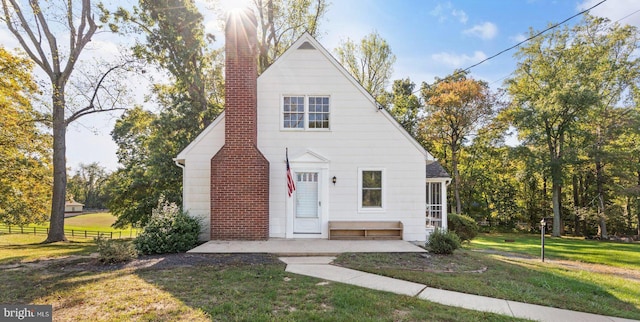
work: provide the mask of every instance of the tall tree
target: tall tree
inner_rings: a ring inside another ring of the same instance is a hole
[[[221,51],[209,50],[202,17],[193,0],[152,1],[142,0],[131,11],[120,8],[113,13],[102,7],[104,22],[111,22],[110,27],[113,32],[129,33],[134,32],[144,37],[144,41],[137,43],[133,49],[134,54],[149,64],[155,65],[169,74],[169,83],[153,85],[152,92],[161,109],[157,115],[137,108],[123,115],[117,122],[111,135],[118,146],[118,157],[122,167],[115,172],[109,182],[110,197],[109,208],[118,218],[116,225],[145,225],[160,195],[172,202],[181,203],[182,172],[171,159],[181,150],[221,113],[224,94],[223,89],[222,65],[219,58]]]
[[[588,135],[590,143],[587,149],[595,169],[597,207],[599,234],[602,238],[609,238],[606,225],[607,213],[606,206],[607,202],[605,182],[609,176],[607,167],[611,165],[621,151],[617,149],[608,149],[629,125],[631,109],[624,107],[625,102],[632,103],[631,97],[632,89],[640,79],[640,60],[636,53],[640,39],[637,29],[629,25],[623,26],[603,18],[587,16],[582,24],[575,28],[575,35],[577,46],[582,46],[581,59],[590,62],[592,67],[581,74],[583,83],[595,90],[597,100],[587,113],[583,130]]]
[[[258,67],[259,74],[267,68],[295,41],[304,33],[306,32],[315,37],[318,36],[320,23],[326,12],[328,7],[326,0],[253,0],[254,8],[257,12],[259,40]]]
[[[89,43],[99,27],[95,22],[90,0],[63,2],[42,2],[35,0],[24,2],[17,0],[2,0],[3,19],[7,27],[33,62],[42,69],[49,79],[52,115],[51,120],[53,136],[53,187],[49,234],[45,242],[66,241],[64,233],[64,215],[65,193],[67,181],[66,166],[66,130],[68,125],[82,116],[115,109],[115,101],[122,99],[117,95],[105,95],[103,99],[108,100],[108,105],[98,99],[104,87],[103,83],[109,74],[119,69],[120,64],[110,68],[97,79],[87,100],[86,105],[71,111],[70,115],[65,115],[69,108],[66,93],[70,79],[76,68],[84,48]],[[58,42],[60,36],[69,38],[64,41]]]
[[[443,79],[436,79],[436,86],[429,86],[423,83],[421,91],[425,104],[426,116],[421,125],[421,133],[424,137],[424,142],[441,142],[450,153],[451,169],[453,175],[455,206],[456,213],[462,213],[462,204],[460,196],[461,179],[458,167],[460,153],[468,139],[488,122],[495,113],[495,109],[498,101],[486,82],[480,81],[469,77],[464,73],[457,72],[452,75]]]
[[[394,80],[391,93],[386,93],[378,97],[379,102],[388,109],[390,113],[405,129],[408,133],[417,138],[417,129],[420,118],[420,113],[422,110],[422,105],[419,98],[414,94],[415,84],[408,78],[404,79]]]
[[[31,76],[33,63],[27,58],[12,54],[0,46],[0,161],[0,219],[1,223],[19,225],[42,222],[47,219],[50,205],[52,179],[50,166],[51,152],[50,148],[51,137],[40,130],[35,121],[43,117],[33,109],[31,101],[38,88]]]
[[[353,40],[349,39],[341,43],[339,47],[335,49],[338,60],[367,91],[376,98],[383,94],[384,90],[388,83],[393,72],[393,68],[396,58],[386,40],[381,37],[376,31],[367,35],[357,44]]]
[[[623,111],[618,108],[622,96],[636,81],[638,73],[638,63],[631,58],[636,47],[637,37],[633,28],[624,28],[600,18],[586,17],[584,21],[571,28],[557,29],[533,40],[521,48],[516,55],[519,61],[514,77],[507,81],[508,90],[513,99],[513,110],[514,124],[525,143],[545,147],[548,156],[546,162],[552,182],[552,203],[554,215],[553,236],[560,236],[563,226],[561,212],[563,180],[567,164],[578,156],[577,149],[583,148],[594,165],[600,233],[605,238],[607,234],[605,220],[606,203],[605,190],[605,168],[607,161],[606,145],[617,136],[616,132],[625,126],[620,122]],[[580,195],[576,189],[575,201],[580,201]],[[574,181],[579,185],[580,180]]]
[[[162,178],[155,179],[151,177],[147,170],[151,151],[149,143],[153,135],[157,132],[153,125],[158,116],[138,106],[124,113],[122,117],[116,121],[116,125],[111,133],[113,139],[118,146],[117,153],[119,162],[122,166],[111,175],[106,183],[109,196],[108,207],[118,218],[115,226],[124,226],[131,224],[144,227],[159,196],[154,186],[154,182],[159,183]]]

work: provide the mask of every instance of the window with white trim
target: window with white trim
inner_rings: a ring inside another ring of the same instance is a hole
[[[282,125],[283,129],[293,129],[304,130],[308,129],[319,130],[328,130],[330,123],[330,101],[329,96],[283,96],[283,121]]]
[[[359,209],[364,211],[371,210],[383,210],[384,206],[384,171],[381,169],[359,169]]]
[[[426,187],[427,197],[426,195],[427,205],[426,223],[428,227],[429,226],[442,227],[442,200],[441,196],[442,190],[442,182],[427,182]]]
[[[284,128],[304,128],[304,117],[305,113],[304,102],[304,97],[300,96],[292,96],[290,97],[284,97],[283,104],[283,108],[284,122],[283,124]]]

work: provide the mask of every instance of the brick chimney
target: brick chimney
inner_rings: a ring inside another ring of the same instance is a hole
[[[257,147],[257,35],[256,31],[257,23],[254,14],[248,10],[231,12],[227,17],[225,35],[225,53],[226,57],[225,76],[225,144],[211,160],[211,240],[267,240],[269,235],[269,163]]]

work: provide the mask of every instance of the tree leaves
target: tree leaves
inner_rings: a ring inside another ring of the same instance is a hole
[[[37,88],[32,79],[31,74],[33,64],[26,58],[12,54],[0,46],[0,161],[0,217],[0,221],[6,224],[19,225],[42,222],[46,220],[50,209],[52,180],[51,165],[51,137],[40,129],[34,120],[41,117],[30,105]]]

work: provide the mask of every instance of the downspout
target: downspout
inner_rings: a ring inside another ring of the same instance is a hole
[[[183,188],[182,195],[182,210],[185,211],[184,202],[185,204],[184,186],[185,188],[185,165],[182,163],[180,163],[180,160],[176,158],[173,158],[174,163],[179,167],[182,169],[182,176],[183,174],[182,183],[183,185],[182,190]]]

